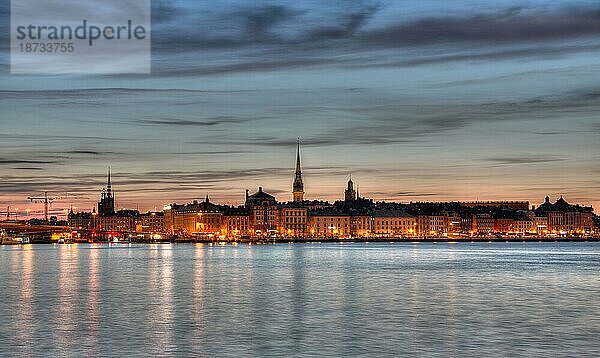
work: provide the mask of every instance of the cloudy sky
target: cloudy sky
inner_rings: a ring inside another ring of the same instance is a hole
[[[40,192],[69,193],[73,198],[55,203],[55,213],[71,205],[90,211],[104,184],[106,168],[112,166],[118,206],[146,210],[173,202],[186,202],[209,194],[214,201],[240,205],[246,188],[254,190],[260,185],[283,201],[291,199],[296,137],[301,137],[306,198],[340,199],[349,173],[360,187],[361,194],[378,200],[417,201],[516,199],[540,203],[545,195],[564,196],[569,201],[600,207],[600,6],[597,1],[467,1],[337,1],[152,1],[152,75],[103,76],[30,76],[9,74],[9,1],[2,0],[0,11],[0,189],[0,212],[8,205],[40,212],[41,205],[27,203],[26,196]]]

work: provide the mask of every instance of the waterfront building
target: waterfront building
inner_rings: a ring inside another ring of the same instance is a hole
[[[362,214],[356,214],[350,216],[350,236],[355,237],[364,237],[371,236],[373,232],[373,219],[370,215]]]
[[[349,237],[351,232],[350,227],[350,215],[333,209],[325,210],[321,210],[309,213],[309,234],[314,237],[336,238],[343,237]]]
[[[218,206],[210,202],[208,194],[203,202],[196,204],[196,213],[195,228],[193,233],[200,237],[209,237],[220,236],[223,225],[223,212]]]
[[[274,196],[264,192],[262,187],[259,187],[259,191],[249,196],[249,190],[246,190],[246,199],[245,206],[250,210],[251,226],[256,236],[272,236],[277,234],[277,230],[279,219],[279,206]]]
[[[473,226],[473,216],[470,214],[464,214],[466,215],[461,215],[461,228],[460,232],[465,235],[469,234],[469,235],[474,233]]]
[[[198,210],[197,206],[198,202],[196,200],[194,203],[181,206],[173,205],[171,209],[175,211],[173,215],[173,233],[176,234],[191,235],[196,233],[197,222],[198,218]]]
[[[211,237],[216,235],[220,235],[223,225],[223,213],[221,207],[210,202],[208,194],[203,202],[193,201],[193,203],[182,205],[172,204],[164,208],[164,231],[174,234],[193,235],[199,237]]]
[[[534,229],[533,231],[540,235],[544,235],[544,236],[548,234],[548,218],[547,216],[540,213],[540,215],[536,214],[534,214],[533,223]]]
[[[172,205],[168,205],[164,206],[163,211],[163,232],[173,235],[175,232],[175,216],[177,204],[170,204]]]
[[[415,236],[417,223],[417,218],[403,211],[397,210],[386,210],[377,210],[372,213],[372,232],[375,236],[390,237],[398,237]]]
[[[531,233],[535,232],[536,230],[534,226],[534,222],[528,215],[522,214],[518,214],[516,218],[514,219],[513,228],[513,232],[522,234]]]
[[[136,222],[140,212],[133,210],[121,210],[116,212],[112,215],[106,216],[102,216],[98,215],[95,220],[96,220],[96,229],[101,232],[108,232],[116,234],[131,233],[136,232]]]
[[[147,234],[163,233],[164,216],[164,212],[149,212],[144,214],[140,214],[136,219],[136,233]]]
[[[495,221],[491,214],[484,213],[482,214],[473,214],[472,219],[472,231],[479,235],[487,235],[494,232]]]
[[[282,204],[280,208],[280,216],[279,214],[280,221],[278,230],[283,236],[290,237],[302,237],[306,236],[307,228],[308,208],[297,202],[290,202],[292,203]]]
[[[235,239],[251,237],[252,235],[252,230],[250,224],[250,214],[249,210],[243,207],[239,207],[235,208],[226,208],[223,213],[223,226],[222,233],[228,238]]]
[[[443,235],[446,231],[445,224],[445,220],[446,222],[444,215],[440,213],[436,213],[429,216],[429,231],[428,235],[433,236],[439,236]]]
[[[415,229],[414,231],[416,236],[423,237],[427,237],[430,233],[430,216],[426,214],[418,214],[420,215],[416,215],[415,220],[416,226],[415,224]]]
[[[93,212],[81,212],[75,213],[72,208],[68,215],[68,226],[74,230],[92,230],[96,227],[95,219],[96,215],[95,208]]]
[[[444,232],[446,235],[450,235],[450,236],[458,234],[461,232],[461,218],[460,214],[452,212],[451,213],[445,212],[444,215]]]
[[[544,203],[534,210],[536,216],[547,216],[547,224],[548,232],[555,234],[590,233],[593,229],[593,208],[590,206],[570,205],[562,196],[554,203],[550,203],[550,198],[546,196]]]
[[[494,220],[494,231],[498,233],[505,233],[512,232],[514,227],[514,219],[510,218],[498,218]]]

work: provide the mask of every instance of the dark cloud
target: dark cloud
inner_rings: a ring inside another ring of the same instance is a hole
[[[371,2],[342,3],[333,11],[320,13],[300,9],[290,5],[270,5],[248,6],[232,12],[222,12],[213,23],[195,9],[190,9],[187,19],[208,29],[224,27],[222,31],[197,32],[197,27],[182,27],[177,31],[162,31],[158,28],[153,34],[153,49],[167,56],[173,53],[225,48],[236,49],[236,56],[225,61],[211,61],[200,63],[179,63],[171,68],[166,61],[155,66],[158,74],[173,76],[185,73],[200,75],[254,71],[268,71],[320,65],[353,66],[411,66],[460,61],[481,61],[520,58],[549,58],[575,52],[598,50],[598,43],[569,43],[572,39],[600,34],[600,6],[574,6],[551,10],[540,7],[523,7],[463,15],[427,17],[377,26],[376,15],[387,10],[384,5]],[[414,46],[420,51],[373,56],[368,54],[374,50],[391,50]],[[169,8],[165,13],[176,11]]]
[[[339,16],[337,21],[319,27],[314,30],[309,30],[309,34],[307,37],[307,41],[316,41],[327,39],[343,39],[352,37],[362,28],[375,13],[379,10],[380,6],[373,4],[349,13],[343,13]]]
[[[54,164],[58,162],[34,160],[9,159],[1,158],[0,158],[0,165],[5,165],[26,164]]]
[[[423,18],[413,22],[404,24],[398,24],[381,29],[364,33],[361,37],[362,41],[371,45],[381,47],[437,44],[441,43],[466,42],[494,43],[503,42],[527,42],[551,39],[562,39],[600,34],[600,7],[570,7],[552,11],[541,8],[511,8],[500,12],[468,15],[456,17],[448,16]]]
[[[175,20],[184,13],[184,9],[178,7],[175,1],[165,0],[151,0],[151,14],[153,23],[161,23]]]
[[[268,59],[257,59],[253,61],[247,61],[221,65],[216,65],[212,63],[202,64],[191,67],[185,64],[182,65],[175,63],[176,66],[171,66],[174,64],[169,64],[169,67],[157,67],[158,70],[155,76],[193,76],[214,75],[226,73],[232,73],[281,70],[303,68],[313,66],[333,64],[341,64],[340,60],[326,57],[310,58],[298,58],[284,57],[276,60]]]
[[[50,141],[63,142],[73,140],[88,140],[102,142],[114,142],[137,141],[148,141],[146,139],[115,137],[87,136],[65,135],[54,135],[18,134],[0,133],[0,139],[6,139],[23,141],[32,142],[52,142]]]
[[[435,193],[426,193],[409,191],[393,192],[383,192],[375,191],[377,192],[373,192],[370,194],[381,196],[381,195],[385,196],[400,197],[419,197],[436,196],[440,194]]]
[[[253,8],[244,9],[236,14],[240,19],[244,27],[244,31],[251,40],[259,42],[265,41],[271,39],[276,39],[276,35],[272,32],[275,26],[280,23],[295,16],[297,12],[288,7],[281,5],[267,5]]]
[[[414,20],[395,23],[378,28],[374,25],[368,27],[364,26],[379,12],[386,11],[385,6],[372,2],[359,2],[351,6],[343,1],[336,10],[328,13],[302,10],[290,5],[266,5],[248,6],[232,11],[225,11],[212,19],[219,24],[224,21],[229,23],[228,29],[235,24],[239,24],[239,31],[228,31],[228,36],[221,36],[222,44],[218,44],[219,36],[209,39],[201,31],[193,36],[177,33],[178,38],[171,38],[172,44],[194,42],[198,45],[231,46],[246,46],[259,43],[295,45],[302,44],[317,46],[323,41],[353,39],[357,44],[383,48],[461,42],[526,42],[549,39],[561,39],[600,34],[600,6],[575,6],[552,10],[539,7],[515,7],[502,10],[456,16],[449,15],[426,17]],[[183,9],[160,2],[153,11],[156,17],[164,20],[182,21],[172,15],[180,12],[189,11],[186,19],[192,22],[205,22],[209,21],[199,9]],[[158,33],[154,36],[159,41],[167,40],[166,34]],[[295,31],[290,31],[288,26],[282,26],[282,22],[290,22],[294,27]]]
[[[101,155],[116,154],[112,152],[102,152],[90,150],[74,150],[69,152],[66,154],[85,155],[89,155],[96,156]]]
[[[0,38],[0,51],[7,51],[10,46],[10,40],[8,35],[7,35],[10,31],[9,25],[10,23],[10,1],[0,1],[0,31],[3,35]]]
[[[504,165],[512,165],[533,164],[542,163],[557,162],[567,160],[564,158],[553,155],[524,155],[520,156],[513,156],[501,157],[485,158],[481,160],[486,161]]]
[[[388,10],[384,5],[371,1],[328,3],[322,7],[334,7],[334,11],[320,11],[321,7],[307,8],[297,4],[264,4],[207,8],[194,2],[152,1],[153,26],[152,45],[154,58],[153,76],[186,76],[258,71],[269,71],[327,65],[342,66],[412,66],[461,61],[483,61],[522,58],[549,58],[577,52],[598,50],[598,44],[590,41],[572,43],[576,39],[600,35],[600,6],[574,6],[552,9],[541,7],[517,7],[494,11],[456,15],[432,16],[409,20],[399,15],[400,21],[386,24],[377,24],[377,15]],[[401,50],[407,47],[417,48],[417,51],[372,55],[373,50]],[[130,77],[148,77],[143,74]],[[203,61],[197,60],[201,52]]]
[[[371,67],[412,67],[425,65],[469,61],[478,61],[507,60],[516,58],[529,59],[527,58],[544,59],[554,59],[578,52],[590,52],[600,50],[600,45],[592,45],[582,46],[577,44],[573,45],[563,44],[547,44],[543,45],[528,46],[525,48],[510,48],[490,49],[486,48],[466,49],[461,53],[424,54],[417,56],[411,56],[398,60],[382,59],[376,62],[363,63],[349,62],[340,65],[352,68]]]
[[[333,122],[327,125],[319,124],[320,128],[301,140],[304,147],[320,147],[354,145],[414,144],[420,147],[431,146],[430,138],[453,131],[459,131],[478,123],[501,123],[531,121],[540,121],[534,130],[528,128],[527,132],[538,135],[565,135],[566,131],[546,127],[544,122],[552,119],[577,118],[583,113],[600,111],[600,99],[587,94],[596,93],[595,89],[585,90],[516,101],[494,102],[478,104],[424,104],[420,105],[402,104],[384,104],[375,106],[358,101],[354,106],[339,107],[333,106],[324,109],[307,105],[302,108],[294,106],[289,108],[280,106],[268,114],[278,118],[286,118],[286,123],[294,124],[294,118],[316,117],[321,118],[340,116],[348,118],[341,126]],[[296,139],[291,135],[281,135],[279,131],[256,134],[245,132],[223,134],[186,142],[190,144],[206,144],[228,146],[251,146],[255,148],[289,148],[295,145]],[[300,130],[301,137],[305,130]]]
[[[217,117],[212,117],[202,120],[193,120],[173,118],[147,119],[137,119],[130,122],[145,125],[155,125],[178,126],[198,126],[202,127],[207,126],[214,126],[224,124],[228,124],[241,123],[248,122],[250,119],[234,117],[232,116],[215,116]]]

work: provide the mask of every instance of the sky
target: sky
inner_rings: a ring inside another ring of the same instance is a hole
[[[209,195],[213,202],[242,205],[246,188],[255,191],[260,185],[282,202],[292,199],[296,138],[301,137],[303,174],[307,199],[340,200],[350,174],[363,197],[391,201],[529,200],[535,206],[548,194],[554,200],[562,194],[568,202],[600,206],[600,5],[597,1],[435,1],[429,0],[381,1],[152,1],[152,73],[148,75],[11,75],[9,59],[9,0],[0,2],[0,213],[8,206],[41,215],[42,205],[28,202],[26,197],[46,191],[69,198],[55,201],[52,212],[62,214],[66,208],[92,210],[105,183],[107,167],[112,168],[117,207],[150,210],[172,203],[183,203]]]

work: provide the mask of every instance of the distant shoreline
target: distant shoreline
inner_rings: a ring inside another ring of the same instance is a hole
[[[192,244],[196,243],[214,245],[234,245],[243,244],[256,245],[279,244],[301,244],[305,243],[310,244],[321,243],[405,243],[409,244],[426,243],[431,243],[433,244],[442,243],[524,243],[528,242],[533,243],[581,242],[600,242],[600,237],[581,238],[577,237],[570,237],[566,238],[460,238],[456,239],[442,238],[410,238],[406,239],[398,238],[376,238],[324,239],[315,238],[305,239],[286,239],[264,240],[175,240],[149,241],[120,241],[116,242],[106,241],[100,241],[90,242],[84,241],[74,242],[38,241],[27,243],[12,242],[14,243],[3,242],[2,245],[25,245],[38,244],[42,245],[59,244],[134,244]]]

